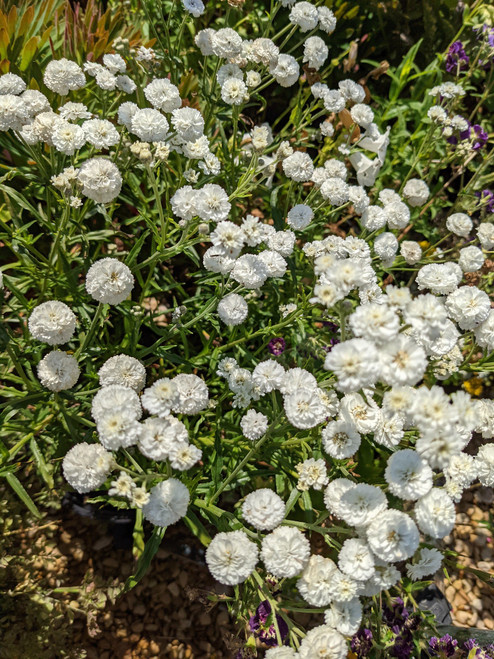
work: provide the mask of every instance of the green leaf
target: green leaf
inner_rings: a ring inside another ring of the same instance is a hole
[[[41,515],[37,507],[21,483],[15,475],[10,472],[5,473],[5,477],[7,481],[17,495],[29,510],[35,517],[40,518]]]
[[[146,543],[143,551],[137,562],[136,570],[134,574],[128,577],[125,584],[123,592],[127,592],[134,588],[145,575],[150,565],[152,560],[159,548],[166,531],[166,527],[159,527],[155,526],[151,535],[151,536]]]
[[[54,489],[54,482],[52,474],[52,467],[46,463],[42,454],[35,439],[33,437],[30,441],[30,448],[33,455],[38,468],[45,482],[50,489]]]
[[[189,510],[186,517],[184,519],[185,524],[200,541],[204,546],[208,546],[211,541],[211,537],[202,523],[199,519],[193,512]]]

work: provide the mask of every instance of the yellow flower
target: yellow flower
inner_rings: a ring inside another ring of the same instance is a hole
[[[477,397],[481,395],[483,391],[483,385],[482,380],[478,377],[472,377],[472,378],[464,382],[462,386],[471,396],[475,396]]]

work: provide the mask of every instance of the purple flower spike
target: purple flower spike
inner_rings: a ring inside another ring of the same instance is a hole
[[[461,41],[455,41],[450,47],[447,54],[445,66],[447,72],[457,74],[459,71],[467,69],[469,58],[465,51]]]
[[[359,659],[367,658],[372,648],[372,640],[373,636],[371,630],[362,628],[352,637],[350,644],[352,652],[356,654]]]
[[[274,355],[277,356],[281,355],[284,351],[286,347],[286,341],[281,337],[276,337],[269,341],[268,346],[269,352]]]
[[[429,644],[429,648],[432,654],[442,659],[446,659],[450,657],[454,657],[458,644],[457,640],[453,639],[449,634],[447,634],[440,638],[434,637],[430,639]]]

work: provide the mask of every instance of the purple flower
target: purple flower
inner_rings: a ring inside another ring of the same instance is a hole
[[[480,192],[475,192],[475,196],[479,198],[481,202],[482,207],[485,207],[489,213],[494,213],[494,194],[490,189],[485,189]]]
[[[434,637],[430,639],[429,644],[429,648],[431,653],[435,656],[439,657],[442,659],[446,659],[455,655],[458,644],[457,640],[453,639],[449,634],[447,634],[440,638]]]
[[[258,605],[255,615],[251,616],[249,620],[249,627],[251,631],[260,641],[269,646],[277,646],[278,642],[275,625],[272,619],[272,607],[267,599]],[[282,617],[276,614],[276,620],[281,638],[283,643],[288,634],[288,626]]]
[[[270,353],[276,356],[281,355],[284,351],[286,347],[286,341],[281,337],[276,337],[269,341],[268,346]]]
[[[488,133],[479,125],[477,124],[473,126],[474,136],[473,149],[477,151],[484,147],[486,145],[488,138]]]
[[[373,636],[371,630],[362,628],[352,637],[350,645],[351,649],[357,656],[360,659],[368,657],[370,652],[372,648],[372,640]]]
[[[445,66],[447,72],[458,74],[458,72],[467,68],[469,60],[469,58],[465,51],[461,41],[455,41],[450,47],[447,54]]]

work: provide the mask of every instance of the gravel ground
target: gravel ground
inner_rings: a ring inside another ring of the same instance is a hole
[[[0,659],[52,659],[60,657],[79,659],[159,659],[163,658],[184,659],[232,659],[241,643],[242,631],[235,629],[224,604],[209,601],[207,595],[214,592],[221,599],[222,587],[213,581],[201,559],[201,550],[192,542],[183,544],[189,533],[185,527],[179,525],[169,530],[148,574],[133,591],[116,598],[118,587],[132,571],[133,563],[131,549],[114,549],[113,538],[105,524],[73,514],[52,516],[27,529],[22,526],[22,512],[5,526],[5,510],[3,510],[3,555],[0,564],[0,593],[7,593],[7,597],[0,597]],[[492,489],[480,488],[467,494],[459,506],[455,534],[445,540],[446,547],[454,548],[462,554],[459,563],[494,573],[494,543],[489,531],[481,522],[488,520],[494,497]],[[453,624],[489,630],[494,629],[494,589],[464,569],[451,573],[451,581],[439,584],[452,604]],[[59,654],[53,654],[56,647],[66,648]]]

